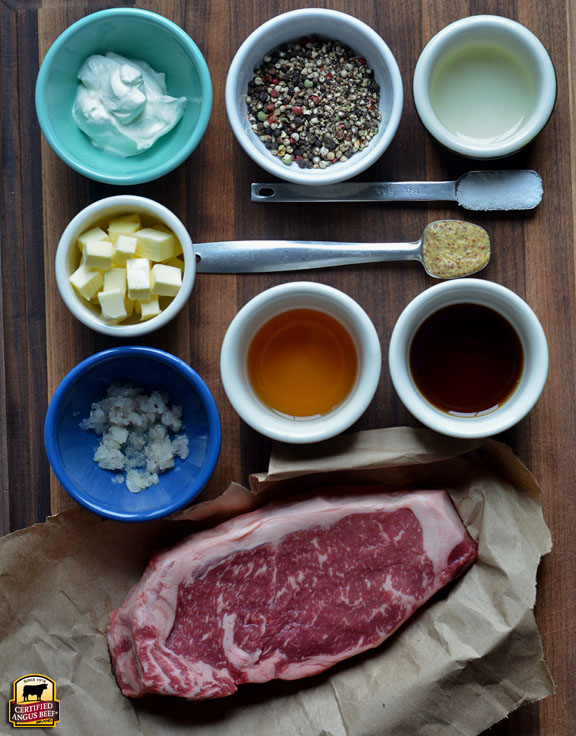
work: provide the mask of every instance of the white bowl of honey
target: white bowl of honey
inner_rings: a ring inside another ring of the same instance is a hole
[[[526,416],[536,403],[545,385],[549,360],[547,343],[543,328],[535,314],[525,301],[504,286],[488,281],[470,278],[436,285],[423,292],[410,302],[399,317],[392,334],[389,350],[389,367],[393,384],[403,404],[423,424],[445,435],[464,438],[477,438],[491,436],[509,429]]]
[[[294,444],[317,442],[337,435],[352,425],[366,410],[377,388],[381,370],[381,350],[378,335],[368,315],[351,297],[333,287],[313,282],[293,282],[276,286],[257,295],[240,310],[229,326],[222,345],[220,367],[224,388],[233,407],[245,422],[262,434],[276,440]]]

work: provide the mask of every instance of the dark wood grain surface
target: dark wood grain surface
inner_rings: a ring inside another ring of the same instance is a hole
[[[411,79],[418,54],[429,38],[446,24],[469,14],[494,13],[517,19],[537,34],[550,52],[558,75],[558,99],[552,118],[539,138],[523,152],[500,163],[503,168],[534,168],[543,176],[544,202],[534,212],[479,214],[472,219],[489,230],[493,246],[493,260],[482,276],[512,288],[527,300],[543,322],[551,352],[551,370],[543,396],[528,418],[502,436],[535,475],[545,491],[545,516],[553,532],[554,548],[540,566],[537,617],[557,693],[540,703],[523,707],[489,732],[494,736],[572,736],[576,721],[576,698],[572,665],[576,652],[576,510],[573,478],[576,429],[574,388],[576,338],[574,230],[574,80],[569,71],[574,49],[572,0],[435,0],[340,0],[312,3],[278,0],[265,3],[252,0],[159,0],[137,5],[169,16],[192,36],[208,61],[214,87],[214,106],[209,128],[200,146],[185,163],[167,177],[129,190],[164,203],[185,222],[194,241],[270,238],[393,241],[416,240],[427,222],[446,217],[472,218],[451,204],[262,205],[250,203],[250,182],[270,180],[237,146],[225,116],[224,87],[228,65],[241,42],[255,27],[277,13],[304,6],[325,6],[351,13],[375,28],[395,53],[404,80],[405,104],[400,128],[388,152],[363,176],[364,180],[449,180],[479,165],[447,153],[427,136],[417,117],[411,97]],[[58,295],[54,275],[54,257],[58,239],[69,220],[89,202],[126,190],[95,183],[72,171],[56,157],[41,136],[34,109],[34,86],[40,60],[59,33],[87,13],[124,3],[63,0],[1,0],[2,228],[0,322],[0,443],[1,463],[0,530],[4,533],[30,525],[74,504],[52,478],[43,447],[43,424],[49,398],[64,375],[83,358],[120,342],[94,333],[70,316]],[[167,327],[138,342],[169,350],[190,363],[206,381],[217,401],[224,430],[221,460],[202,498],[216,497],[233,480],[245,483],[249,473],[266,469],[271,445],[240,421],[226,400],[218,372],[219,348],[227,326],[239,308],[260,290],[284,281],[301,279],[303,274],[233,276],[199,275],[187,308]],[[365,308],[377,328],[385,353],[394,322],[408,301],[432,283],[417,264],[389,264],[307,272],[306,278],[330,284],[349,293]],[[352,429],[418,424],[396,399],[385,364],[378,392],[368,410]]]

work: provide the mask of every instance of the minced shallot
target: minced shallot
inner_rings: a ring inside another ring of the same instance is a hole
[[[182,421],[183,407],[169,404],[168,395],[156,391],[146,394],[143,389],[128,383],[114,383],[108,388],[105,398],[92,404],[90,415],[79,424],[82,429],[89,430],[102,437],[93,459],[101,469],[119,472],[112,478],[117,484],[125,481],[129,492],[137,493],[159,482],[158,474],[174,467],[176,456],[185,461],[189,453],[188,439],[182,431],[184,427]]]

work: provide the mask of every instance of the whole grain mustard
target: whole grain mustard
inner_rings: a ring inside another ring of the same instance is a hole
[[[483,268],[488,262],[490,258],[490,243],[488,233],[482,227],[468,222],[452,220],[444,220],[430,223],[424,230],[422,242],[422,258],[424,266],[429,274],[441,279],[449,279],[462,277],[474,274]]]

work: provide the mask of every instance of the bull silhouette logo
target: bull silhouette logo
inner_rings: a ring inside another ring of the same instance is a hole
[[[25,685],[23,688],[23,702],[27,702],[31,696],[34,696],[36,700],[40,700],[44,691],[48,686],[46,683],[38,685]]]
[[[14,727],[39,727],[43,728],[53,726],[60,720],[60,701],[56,699],[56,685],[52,679],[40,674],[29,674],[20,678],[13,683],[14,698],[9,702],[9,720]]]

